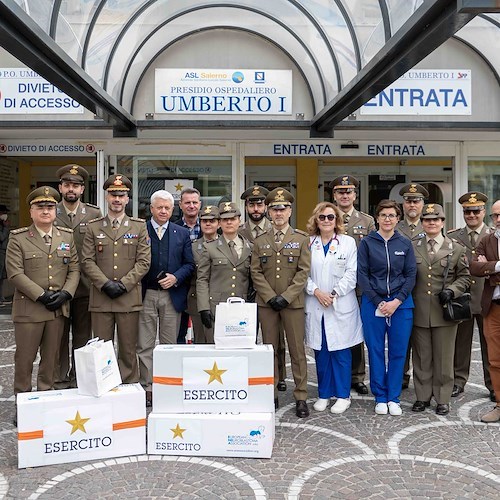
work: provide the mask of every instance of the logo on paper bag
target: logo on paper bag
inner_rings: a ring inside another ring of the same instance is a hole
[[[259,446],[259,442],[266,437],[264,424],[257,427],[258,428],[250,429],[247,433],[235,434],[231,434],[227,435],[227,445],[230,447],[241,447],[250,448]]]
[[[155,449],[163,451],[201,451],[202,436],[201,423],[198,421],[189,420],[188,422],[180,422],[176,420],[167,421],[161,420],[161,428],[157,435],[164,438],[155,442]]]
[[[186,404],[204,402],[217,404],[222,401],[236,404],[248,401],[248,357],[225,357],[215,358],[183,357],[183,399]]]

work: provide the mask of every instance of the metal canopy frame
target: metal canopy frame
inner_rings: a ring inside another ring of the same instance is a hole
[[[136,135],[136,123],[132,115],[128,112],[115,101],[69,57],[62,51],[52,38],[45,33],[13,0],[3,0],[0,4],[0,45],[39,74],[100,118],[112,125],[117,135]]]
[[[424,2],[394,36],[388,41],[384,47],[333,100],[319,113],[313,118],[310,133],[312,137],[332,137],[334,126],[351,114],[417,64],[475,17],[479,12],[459,11],[459,0],[429,0]]]

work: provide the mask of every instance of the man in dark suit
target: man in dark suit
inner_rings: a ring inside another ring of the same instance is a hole
[[[86,169],[76,164],[69,164],[59,169],[56,174],[59,178],[59,191],[63,197],[56,207],[56,218],[54,225],[68,228],[72,230],[76,247],[80,261],[84,237],[89,221],[102,216],[101,210],[96,206],[81,201],[89,175]],[[89,311],[89,284],[87,278],[82,274],[74,297],[70,304],[70,317],[66,319],[65,326],[60,348],[59,357],[56,366],[55,382],[54,386],[58,389],[63,389],[76,386],[76,380],[74,364],[74,350],[83,347],[92,336],[91,319]],[[69,364],[70,359],[69,346],[70,328],[72,337],[71,370]]]
[[[474,317],[459,324],[456,338],[454,364],[454,385],[451,397],[455,397],[463,392],[469,377],[474,323],[478,325],[485,385],[489,392],[490,398],[493,402],[496,401],[490,377],[487,347],[483,329],[483,318],[481,314],[481,296],[484,286],[484,277],[474,277],[471,282],[470,292],[471,296],[471,311]],[[453,240],[463,245],[466,249],[466,255],[469,262],[471,262],[476,253],[476,249],[483,236],[490,234],[493,230],[484,223],[486,203],[489,199],[485,194],[478,192],[468,192],[460,197],[458,201],[463,206],[463,214],[466,226],[462,228],[448,231],[448,236]]]
[[[169,222],[173,211],[174,203],[173,196],[168,191],[158,190],[151,197],[150,211],[153,217],[146,223],[151,245],[151,266],[142,281],[143,293],[143,307],[139,317],[139,332],[137,346],[137,353],[139,362],[140,382],[146,391],[146,406],[152,406],[152,385],[153,351],[158,333],[160,344],[176,344],[182,314],[187,307],[187,297],[191,276],[195,268],[190,237],[187,229]]]
[[[500,247],[500,200],[496,200],[492,207],[491,218],[495,227],[495,232],[483,237],[477,248],[476,255],[470,265],[472,275],[485,278],[484,288],[481,302],[484,325],[484,335],[487,341],[491,380],[496,397],[496,406],[481,418],[482,422],[491,423],[500,421]]]

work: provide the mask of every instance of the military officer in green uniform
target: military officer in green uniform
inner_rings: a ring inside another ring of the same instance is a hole
[[[118,342],[118,362],[123,383],[138,383],[139,377],[136,353],[138,330],[139,312],[142,308],[141,279],[149,270],[151,255],[149,240],[146,225],[143,219],[128,216],[125,211],[132,185],[130,180],[124,175],[116,174],[109,177],[102,188],[107,191],[108,215],[89,222],[83,243],[82,256],[82,269],[90,282],[90,297],[89,306],[93,335],[105,340],[113,340],[116,325]]]
[[[272,223],[272,229],[255,239],[251,262],[251,272],[256,295],[264,343],[272,344],[275,352],[275,385],[278,381],[278,359],[277,355],[280,323],[283,324],[290,355],[292,371],[295,383],[294,395],[296,402],[296,414],[300,419],[309,416],[309,410],[307,406],[307,364],[304,344],[305,326],[304,303],[304,290],[310,270],[311,258],[308,246],[309,237],[305,232],[292,228],[289,223],[292,212],[293,195],[284,188],[276,188],[267,195],[266,202]],[[278,403],[277,394],[275,391],[275,407]]]
[[[464,321],[459,324],[455,346],[454,369],[454,384],[452,398],[463,392],[469,377],[474,324],[475,320],[478,326],[485,385],[488,390],[491,401],[496,402],[490,375],[487,346],[483,331],[483,318],[481,312],[481,300],[485,278],[472,277],[470,290],[471,296],[471,310],[473,317],[469,320]],[[489,234],[494,231],[484,223],[485,211],[485,205],[488,200],[487,196],[480,192],[475,191],[466,193],[458,199],[463,208],[463,214],[466,226],[462,228],[448,231],[448,237],[466,247],[466,256],[470,263],[476,255],[476,248],[483,236]]]
[[[75,164],[69,164],[60,168],[56,173],[59,178],[59,191],[62,197],[56,208],[56,218],[54,225],[68,228],[73,230],[73,235],[80,262],[84,236],[89,221],[102,216],[101,210],[97,206],[81,201],[85,188],[85,184],[89,177],[87,170],[79,165]],[[82,273],[79,284],[73,299],[70,304],[70,316],[65,322],[65,327],[61,343],[58,362],[56,366],[55,383],[56,388],[76,387],[76,379],[74,365],[74,350],[85,345],[92,335],[90,314],[88,310],[89,302],[89,288],[88,281]],[[71,370],[70,363],[69,342],[70,328],[72,337]]]
[[[190,289],[188,295],[188,305],[187,312],[191,318],[195,344],[214,344],[213,328],[206,328],[203,324],[198,310],[196,289],[197,279],[197,271],[201,255],[204,249],[204,244],[217,239],[219,236],[218,232],[220,219],[218,207],[211,205],[207,205],[199,212],[199,218],[202,236],[192,243],[192,250],[193,256],[196,266],[196,270],[191,279]]]
[[[27,198],[33,225],[11,231],[6,254],[6,266],[8,278],[15,287],[12,313],[16,342],[14,388],[14,393],[29,392],[32,388],[31,380],[33,364],[40,348],[40,361],[37,380],[37,389],[41,391],[53,389],[54,381],[55,367],[64,326],[64,320],[69,316],[70,302],[77,288],[80,276],[78,257],[71,229],[53,226],[56,215],[56,205],[60,198],[56,190],[52,187],[42,186],[31,192]]]
[[[245,238],[238,234],[241,214],[239,209],[234,202],[224,202],[219,205],[220,226],[223,234],[217,239],[205,243],[198,263],[196,288],[198,308],[203,325],[208,329],[212,328],[215,318],[215,309],[217,304],[225,301],[231,297],[239,297],[247,300],[251,283],[250,272],[250,264],[253,245]]]
[[[269,192],[264,186],[254,185],[245,190],[241,195],[240,199],[245,201],[245,208],[247,215],[247,221],[240,226],[239,233],[253,243],[255,238],[271,229],[271,224],[269,220],[266,216],[267,207],[264,200]],[[278,391],[286,391],[287,387],[286,382],[286,347],[283,327],[281,324],[278,348],[278,360],[279,380],[277,386]]]
[[[357,195],[356,191],[359,186],[359,180],[349,174],[335,178],[330,184],[333,200],[343,213],[343,220],[346,234],[354,238],[358,247],[362,238],[369,234],[372,231],[376,229],[373,217],[355,209],[354,205]],[[365,364],[364,342],[351,347],[352,362],[351,379],[351,386],[358,393],[362,395],[368,394],[368,389],[364,383],[366,373]],[[359,289],[357,291],[358,298],[360,295]]]

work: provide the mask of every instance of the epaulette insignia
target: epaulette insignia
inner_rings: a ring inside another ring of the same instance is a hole
[[[294,229],[294,232],[300,234],[304,236],[309,237],[309,234],[304,231],[303,231],[299,229]]]
[[[88,224],[105,219],[105,216],[103,216],[101,217],[95,218],[89,221],[88,220]]]
[[[68,233],[72,233],[74,232],[73,229],[61,226],[58,226],[57,229],[61,231],[67,232]]]
[[[96,205],[88,203],[85,203],[86,206],[97,209],[100,209],[100,207]]]
[[[20,227],[22,228],[15,229],[11,231],[11,234],[19,234],[25,232],[29,230],[29,227]]]
[[[146,220],[141,218],[135,217],[130,217],[129,219],[132,221],[144,223],[146,222]]]
[[[459,231],[461,229],[459,228],[454,228],[449,230],[448,229],[447,234],[448,234]]]

